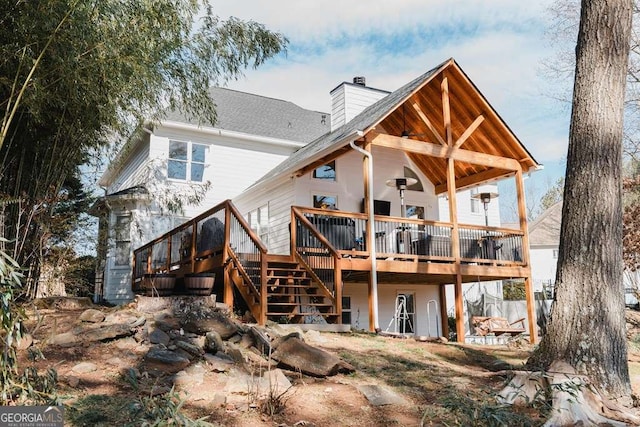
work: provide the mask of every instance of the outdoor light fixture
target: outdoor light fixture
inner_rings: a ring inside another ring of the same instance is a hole
[[[407,188],[409,186],[417,183],[417,179],[413,178],[405,177],[400,178],[396,178],[390,179],[386,181],[386,185],[390,187],[394,187],[398,189],[400,197],[401,205],[401,217],[406,217],[406,211],[404,201],[404,192]]]
[[[498,193],[490,192],[484,192],[482,193],[478,193],[471,196],[472,198],[481,200],[484,206],[485,218],[485,224],[488,228],[488,206],[491,200],[496,198],[500,195]]]

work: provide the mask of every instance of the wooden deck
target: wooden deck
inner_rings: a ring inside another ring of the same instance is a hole
[[[463,225],[458,226],[459,238],[453,238],[453,225],[449,223],[375,216],[375,239],[367,239],[366,232],[367,221],[364,214],[292,207],[291,255],[272,255],[230,201],[226,201],[136,250],[134,254],[133,290],[141,293],[144,274],[174,273],[179,284],[186,274],[215,271],[221,278],[217,282],[222,289],[223,299],[227,304],[234,305],[234,297],[238,297],[261,325],[267,321],[309,323],[321,317],[328,323],[341,323],[342,282],[370,282],[374,254],[376,262],[377,279],[379,283],[446,284],[495,280],[529,276],[529,267],[521,258],[523,232],[519,230]],[[460,248],[453,247],[459,241]]]

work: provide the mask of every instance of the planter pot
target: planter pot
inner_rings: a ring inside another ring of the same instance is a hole
[[[176,274],[160,273],[153,274],[144,274],[142,286],[147,296],[167,296],[172,294],[175,286],[176,278]]]
[[[215,273],[195,273],[191,274],[186,274],[184,277],[184,284],[186,293],[190,295],[196,295],[207,296],[211,294],[214,285],[215,277]]]

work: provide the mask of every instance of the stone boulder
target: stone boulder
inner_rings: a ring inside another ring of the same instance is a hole
[[[325,351],[311,346],[296,338],[292,337],[280,342],[277,348],[272,354],[272,358],[279,362],[280,366],[309,375],[319,377],[323,377],[335,375],[339,373],[351,373],[356,369],[336,356]]]
[[[205,343],[204,350],[212,354],[216,354],[219,351],[224,351],[224,343],[220,335],[215,331],[211,331],[206,333],[205,339]]]
[[[214,331],[218,333],[223,340],[227,340],[238,332],[238,328],[235,323],[224,314],[218,311],[201,309],[185,315],[182,324],[184,330],[190,332],[195,333],[200,335],[204,335],[208,332]]]
[[[95,309],[87,309],[81,313],[80,318],[79,316],[80,321],[94,323],[99,323],[105,321],[105,315],[102,311]]]
[[[179,372],[190,364],[190,360],[172,351],[159,347],[152,347],[144,357],[147,368],[152,369],[156,369],[167,372]]]

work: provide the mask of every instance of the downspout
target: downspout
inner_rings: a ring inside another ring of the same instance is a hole
[[[378,305],[378,296],[377,261],[375,239],[374,195],[373,192],[373,157],[371,153],[355,145],[353,139],[349,144],[351,148],[368,158],[368,172],[370,181],[368,187],[368,224],[367,231],[370,243],[370,252],[372,272],[371,281],[371,292],[373,311],[374,325],[376,332],[380,330],[379,324]],[[363,134],[360,130],[358,135],[362,136]]]

